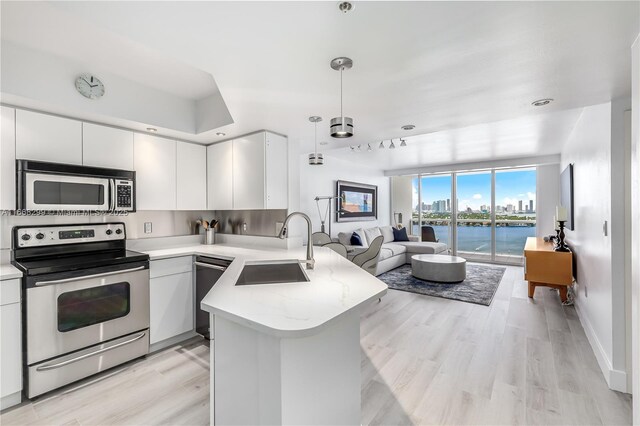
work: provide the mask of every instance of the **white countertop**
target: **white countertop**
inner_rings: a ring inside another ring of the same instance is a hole
[[[249,249],[235,246],[216,244],[179,247],[146,251],[152,260],[188,255],[213,255],[234,260],[202,302],[201,307],[205,310],[256,330],[281,337],[301,337],[315,334],[348,312],[380,297],[387,292],[387,285],[330,249],[314,246],[315,269],[305,271],[311,282],[234,286],[246,261],[305,259],[306,248],[287,250],[268,248]]]
[[[11,279],[20,278],[23,276],[22,272],[10,264],[0,264],[0,280],[7,280]]]

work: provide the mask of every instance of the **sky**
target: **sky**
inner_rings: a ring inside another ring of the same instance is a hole
[[[521,169],[513,171],[496,171],[496,204],[504,206],[508,204],[518,205],[518,200],[523,200],[523,208],[530,200],[534,200],[534,209],[536,205],[536,169]],[[479,210],[482,205],[491,206],[491,172],[486,172],[478,173],[458,174],[457,190],[460,210],[469,207],[473,210]],[[437,175],[422,177],[422,202],[429,204],[436,200],[445,200],[451,198],[451,187],[452,177],[448,175]],[[413,179],[414,200],[417,200],[417,179]]]

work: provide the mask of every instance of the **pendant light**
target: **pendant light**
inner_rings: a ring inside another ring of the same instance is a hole
[[[314,123],[314,137],[315,145],[314,152],[309,154],[308,159],[309,165],[324,165],[323,153],[318,153],[317,144],[317,123],[323,120],[320,116],[312,116],[308,118],[310,122]]]
[[[393,139],[391,139],[391,143],[390,144],[389,149],[395,149],[395,145],[394,144]]]
[[[331,68],[337,71],[340,71],[340,117],[335,117],[330,120],[330,136],[336,138],[347,138],[352,137],[354,133],[353,126],[353,119],[349,117],[345,117],[343,113],[343,97],[342,72],[345,70],[351,69],[353,65],[353,61],[349,58],[345,57],[339,57],[332,60],[330,64]]]

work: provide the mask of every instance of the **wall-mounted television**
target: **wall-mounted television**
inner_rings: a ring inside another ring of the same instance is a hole
[[[573,164],[569,164],[561,174],[560,179],[560,201],[562,206],[566,208],[567,212],[567,221],[565,225],[566,228],[573,231],[575,229],[574,220],[573,185]]]

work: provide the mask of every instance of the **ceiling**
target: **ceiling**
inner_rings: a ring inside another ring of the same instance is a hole
[[[227,134],[208,143],[264,128],[288,135],[307,151],[313,146],[313,125],[306,120],[311,114],[324,117],[318,132],[329,144],[324,150],[337,149],[352,144],[378,143],[383,139],[443,132],[447,144],[437,161],[456,161],[472,154],[483,159],[525,155],[537,150],[559,152],[560,145],[539,138],[560,127],[564,130],[574,113],[557,117],[551,113],[604,102],[630,93],[630,47],[639,31],[639,2],[355,2],[355,9],[346,15],[339,12],[335,2],[79,2],[32,3],[30,14],[40,17],[37,31],[22,31],[20,38],[71,56],[82,54],[44,41],[47,36],[63,30],[81,39],[88,32],[114,35],[212,75],[235,123],[217,129]],[[350,56],[355,66],[344,74],[344,112],[354,118],[356,135],[348,140],[335,140],[328,136],[329,119],[339,114],[339,74],[328,66],[335,56]],[[510,139],[520,143],[472,145],[466,138],[463,127],[483,135],[510,131]],[[156,78],[167,91],[193,94],[178,74]],[[69,18],[62,29],[58,20],[46,19],[52,7]],[[549,97],[556,101],[541,109],[530,106],[533,100]],[[403,160],[379,159],[391,168],[410,166]],[[95,47],[107,58],[115,55],[110,46],[98,43]],[[423,136],[410,144],[433,143],[435,136]],[[427,153],[415,157],[415,162],[429,163],[433,157]],[[527,138],[523,136],[523,128],[506,124],[512,119],[526,127]],[[407,133],[399,128],[405,124],[415,124],[415,129]],[[504,123],[476,127],[468,127],[483,123]],[[113,62],[114,67],[126,66],[119,62]]]

